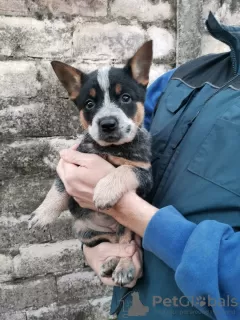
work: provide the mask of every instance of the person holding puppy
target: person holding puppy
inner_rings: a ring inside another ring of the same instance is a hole
[[[240,57],[239,53],[240,37],[240,28],[221,26],[211,13],[206,24],[212,36],[231,45],[231,52],[204,56],[189,62],[163,75],[148,88],[145,104],[145,126],[150,128],[152,136],[152,165],[154,185],[147,199],[143,200],[133,192],[128,193],[112,208],[104,212],[123,225],[134,231],[138,236],[130,246],[102,243],[93,248],[83,247],[88,264],[99,274],[99,266],[111,256],[131,256],[138,271],[135,281],[127,288],[114,287],[111,313],[117,313],[119,319],[133,319],[137,316],[141,319],[152,319],[203,320],[208,319],[231,320],[240,319],[240,292],[238,284],[240,277],[240,262],[239,258],[240,246],[240,215],[239,211],[240,197],[239,171],[240,155],[239,141],[240,131],[240,111],[239,107],[240,87]],[[93,208],[93,192],[98,181],[112,170],[112,165],[98,156],[82,154],[70,149],[61,152],[61,160],[58,166],[58,173],[67,189],[81,207]],[[135,314],[131,310],[134,296],[145,307],[141,315],[138,314],[139,304]],[[110,278],[101,278],[106,285],[114,285]],[[139,263],[143,258],[143,273]],[[142,240],[143,254],[141,248],[140,237]]]

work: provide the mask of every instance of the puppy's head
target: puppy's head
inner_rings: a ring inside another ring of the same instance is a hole
[[[86,74],[66,64],[56,61],[52,61],[52,66],[59,79],[68,92],[70,98],[74,101],[80,112],[80,121],[83,128],[86,129],[95,141],[102,146],[123,144],[132,141],[137,133],[137,129],[142,126],[144,115],[144,105],[145,93],[149,78],[149,72],[152,60],[152,41],[147,41],[128,62],[124,68],[118,68],[104,67],[89,74]]]

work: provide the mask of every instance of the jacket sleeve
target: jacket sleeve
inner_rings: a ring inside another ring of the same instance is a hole
[[[240,232],[236,232],[228,225],[212,220],[207,220],[202,222],[197,225],[187,220],[173,207],[169,206],[159,210],[150,221],[145,232],[143,240],[143,248],[153,253],[175,271],[175,280],[180,289],[200,311],[213,319],[227,320],[240,319]]]
[[[147,90],[145,102],[145,117],[144,124],[146,129],[149,130],[152,118],[152,115],[155,107],[161,95],[167,86],[168,83],[172,75],[176,69],[174,69],[169,71],[161,76],[151,84]]]

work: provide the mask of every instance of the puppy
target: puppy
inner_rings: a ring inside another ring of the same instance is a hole
[[[75,103],[79,111],[81,124],[85,131],[83,138],[77,150],[84,153],[92,153],[103,157],[115,166],[114,170],[100,181],[95,187],[93,200],[95,206],[99,211],[94,211],[82,208],[68,195],[62,182],[58,176],[45,199],[32,215],[30,219],[30,227],[44,227],[53,222],[67,207],[75,218],[75,227],[79,239],[88,246],[92,247],[104,241],[108,241],[112,243],[130,243],[133,238],[133,233],[128,229],[117,223],[117,232],[109,232],[107,226],[111,220],[116,223],[111,217],[99,212],[105,209],[113,207],[126,192],[133,190],[143,197],[151,190],[152,180],[150,163],[151,153],[151,146],[150,135],[143,127],[145,94],[149,79],[149,72],[152,60],[152,41],[147,41],[128,62],[124,68],[115,68],[105,67],[91,73],[86,74],[62,62],[53,61],[52,66],[57,76],[67,91],[71,100]],[[101,272],[102,277],[111,277],[116,285],[124,286],[132,282],[135,276],[134,266],[131,258],[124,258],[114,257],[102,265]]]

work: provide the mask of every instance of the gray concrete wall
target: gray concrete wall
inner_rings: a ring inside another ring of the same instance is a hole
[[[237,1],[170,0],[164,1],[140,0],[0,0],[0,243],[0,320],[15,320],[106,319],[111,294],[111,290],[102,285],[92,271],[84,267],[82,255],[79,244],[72,233],[70,215],[66,212],[46,233],[38,232],[34,235],[27,227],[27,220],[29,215],[42,201],[51,184],[60,149],[72,145],[79,131],[78,113],[69,101],[50,66],[50,60],[57,59],[88,71],[105,64],[120,65],[146,40],[150,38],[154,39],[154,62],[151,71],[151,81],[176,65],[204,53],[226,50],[226,47],[210,39],[204,28],[203,20],[209,9],[216,11],[221,19],[227,22],[238,22],[238,10]]]

